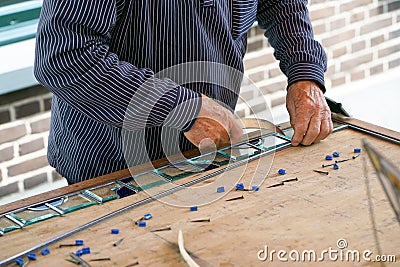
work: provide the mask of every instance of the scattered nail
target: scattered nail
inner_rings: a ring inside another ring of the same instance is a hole
[[[211,221],[209,217],[208,219],[201,219],[193,220],[190,222],[210,222]]]
[[[165,227],[152,230],[151,231],[151,232],[155,232],[166,231],[172,230],[173,229],[169,226]]]
[[[117,246],[125,239],[123,238],[122,237],[121,239],[117,241],[112,245],[116,247]]]
[[[289,182],[298,181],[298,178],[297,177],[295,178],[284,180],[283,179],[282,183]]]
[[[316,170],[312,170],[315,172],[327,175],[330,173],[326,171],[324,171]]]
[[[339,163],[344,162],[349,160],[351,159],[344,159],[342,160],[336,160],[335,163]]]
[[[89,261],[109,261],[112,259],[108,257],[104,258],[100,258],[92,259]]]
[[[333,163],[331,164],[322,164],[323,169],[324,168],[327,167],[332,166],[335,164]]]
[[[276,187],[281,186],[285,185],[284,184],[283,182],[279,182],[281,183],[274,184],[267,187],[268,188]]]
[[[241,199],[245,199],[244,198],[243,194],[242,196],[232,198],[225,200],[228,201],[232,201]]]
[[[137,261],[135,262],[127,265],[124,267],[130,267],[134,266],[139,265],[139,261]]]
[[[355,159],[361,155],[359,154],[356,155],[351,158]]]

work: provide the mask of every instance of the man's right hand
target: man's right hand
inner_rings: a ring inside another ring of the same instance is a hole
[[[219,148],[230,143],[234,143],[239,141],[243,134],[243,131],[241,126],[230,111],[205,95],[202,95],[202,105],[198,117],[190,130],[184,133],[185,137],[196,146],[200,148],[212,147],[215,146]]]

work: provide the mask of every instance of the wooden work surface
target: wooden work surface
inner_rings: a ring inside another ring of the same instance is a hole
[[[284,250],[288,253],[292,250],[315,250],[319,258],[323,250],[333,249],[338,250],[337,243],[338,239],[346,239],[348,246],[345,250],[372,251],[374,256],[378,253],[374,239],[369,210],[363,166],[363,159],[367,164],[367,174],[372,193],[372,200],[378,236],[382,254],[397,256],[397,263],[386,264],[386,266],[399,266],[400,258],[400,228],[390,204],[368,159],[365,154],[353,160],[341,163],[339,170],[334,170],[330,167],[321,169],[325,155],[337,151],[341,153],[340,159],[348,158],[354,155],[353,149],[361,146],[361,139],[365,138],[377,149],[387,156],[396,166],[400,165],[400,147],[353,130],[346,129],[333,134],[325,141],[308,147],[293,147],[277,152],[275,156],[249,163],[241,180],[248,186],[258,163],[263,162],[265,166],[258,166],[258,171],[266,174],[270,170],[268,177],[257,192],[241,192],[232,190],[225,195],[216,193],[218,178],[206,181],[202,185],[213,185],[213,190],[207,193],[221,198],[199,208],[198,212],[190,212],[188,207],[176,207],[164,203],[163,199],[141,206],[93,226],[49,247],[51,253],[46,256],[38,255],[37,261],[31,261],[28,266],[77,266],[64,260],[69,258],[69,252],[75,252],[79,247],[57,247],[61,243],[73,243],[77,239],[83,239],[86,247],[90,247],[91,254],[81,256],[93,266],[125,266],[138,262],[140,266],[186,266],[177,249],[170,243],[177,244],[178,230],[182,229],[187,250],[194,254],[194,259],[202,266],[293,266],[294,262],[280,262],[275,253],[272,263],[269,257],[264,263],[257,258],[257,252],[268,246],[268,250]],[[15,231],[11,232],[0,238],[0,261],[7,258],[76,227],[149,196],[143,192],[136,195],[87,208]],[[313,262],[295,263],[304,266],[381,266],[376,263],[359,262],[331,261],[326,254],[323,262]],[[147,227],[139,228],[134,222],[146,213],[151,213],[153,218],[147,221]],[[277,187],[268,187],[284,180],[298,177],[298,181],[289,182]],[[240,172],[234,169],[228,173],[235,183],[240,176]],[[153,233],[151,230],[171,225],[172,230]],[[170,202],[180,198],[181,191],[167,197]],[[94,262],[90,259],[110,257],[112,261]],[[244,199],[227,202],[226,199],[242,195]],[[329,175],[314,173],[313,169],[329,171]],[[190,222],[191,220],[210,218],[210,222]],[[120,230],[120,235],[109,234],[114,227]],[[278,175],[277,171],[281,168],[286,169],[287,175]],[[113,243],[122,238],[125,239],[115,248]],[[267,163],[273,159],[271,168]],[[193,198],[201,196],[193,193]]]

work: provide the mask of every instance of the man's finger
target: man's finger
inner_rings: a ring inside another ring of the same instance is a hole
[[[310,145],[316,140],[320,133],[320,129],[321,123],[320,118],[317,116],[313,116],[310,121],[308,127],[306,135],[304,137],[302,142],[300,142],[304,145]]]
[[[321,122],[320,132],[318,136],[315,140],[314,142],[316,143],[320,141],[325,139],[331,133],[333,129],[332,123],[330,119],[326,119]]]

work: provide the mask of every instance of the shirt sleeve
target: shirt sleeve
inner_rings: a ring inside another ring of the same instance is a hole
[[[274,55],[276,59],[280,61],[280,68],[284,74],[288,77],[288,87],[296,81],[305,80],[312,80],[318,83],[325,93],[324,79],[324,75],[327,65],[327,60],[325,52],[321,44],[314,39],[311,21],[310,20],[306,0],[259,0],[257,14],[257,20],[259,27],[265,30],[265,34],[274,50]]]
[[[148,68],[139,68],[128,62],[121,60],[119,55],[110,50],[109,44],[112,30],[118,22],[118,18],[122,15],[126,1],[108,0],[44,0],[37,32],[34,71],[36,79],[58,97],[80,112],[97,121],[116,127],[123,127],[127,109],[132,122],[128,125],[135,127],[148,127],[164,125],[186,131],[191,127],[193,118],[197,116],[201,107],[200,94],[179,85],[168,79],[156,78],[153,71]],[[172,111],[182,103],[189,100],[194,100],[183,115]],[[142,86],[147,83],[158,86]],[[170,113],[174,113],[175,117],[171,119]],[[140,90],[140,94],[135,95]]]

